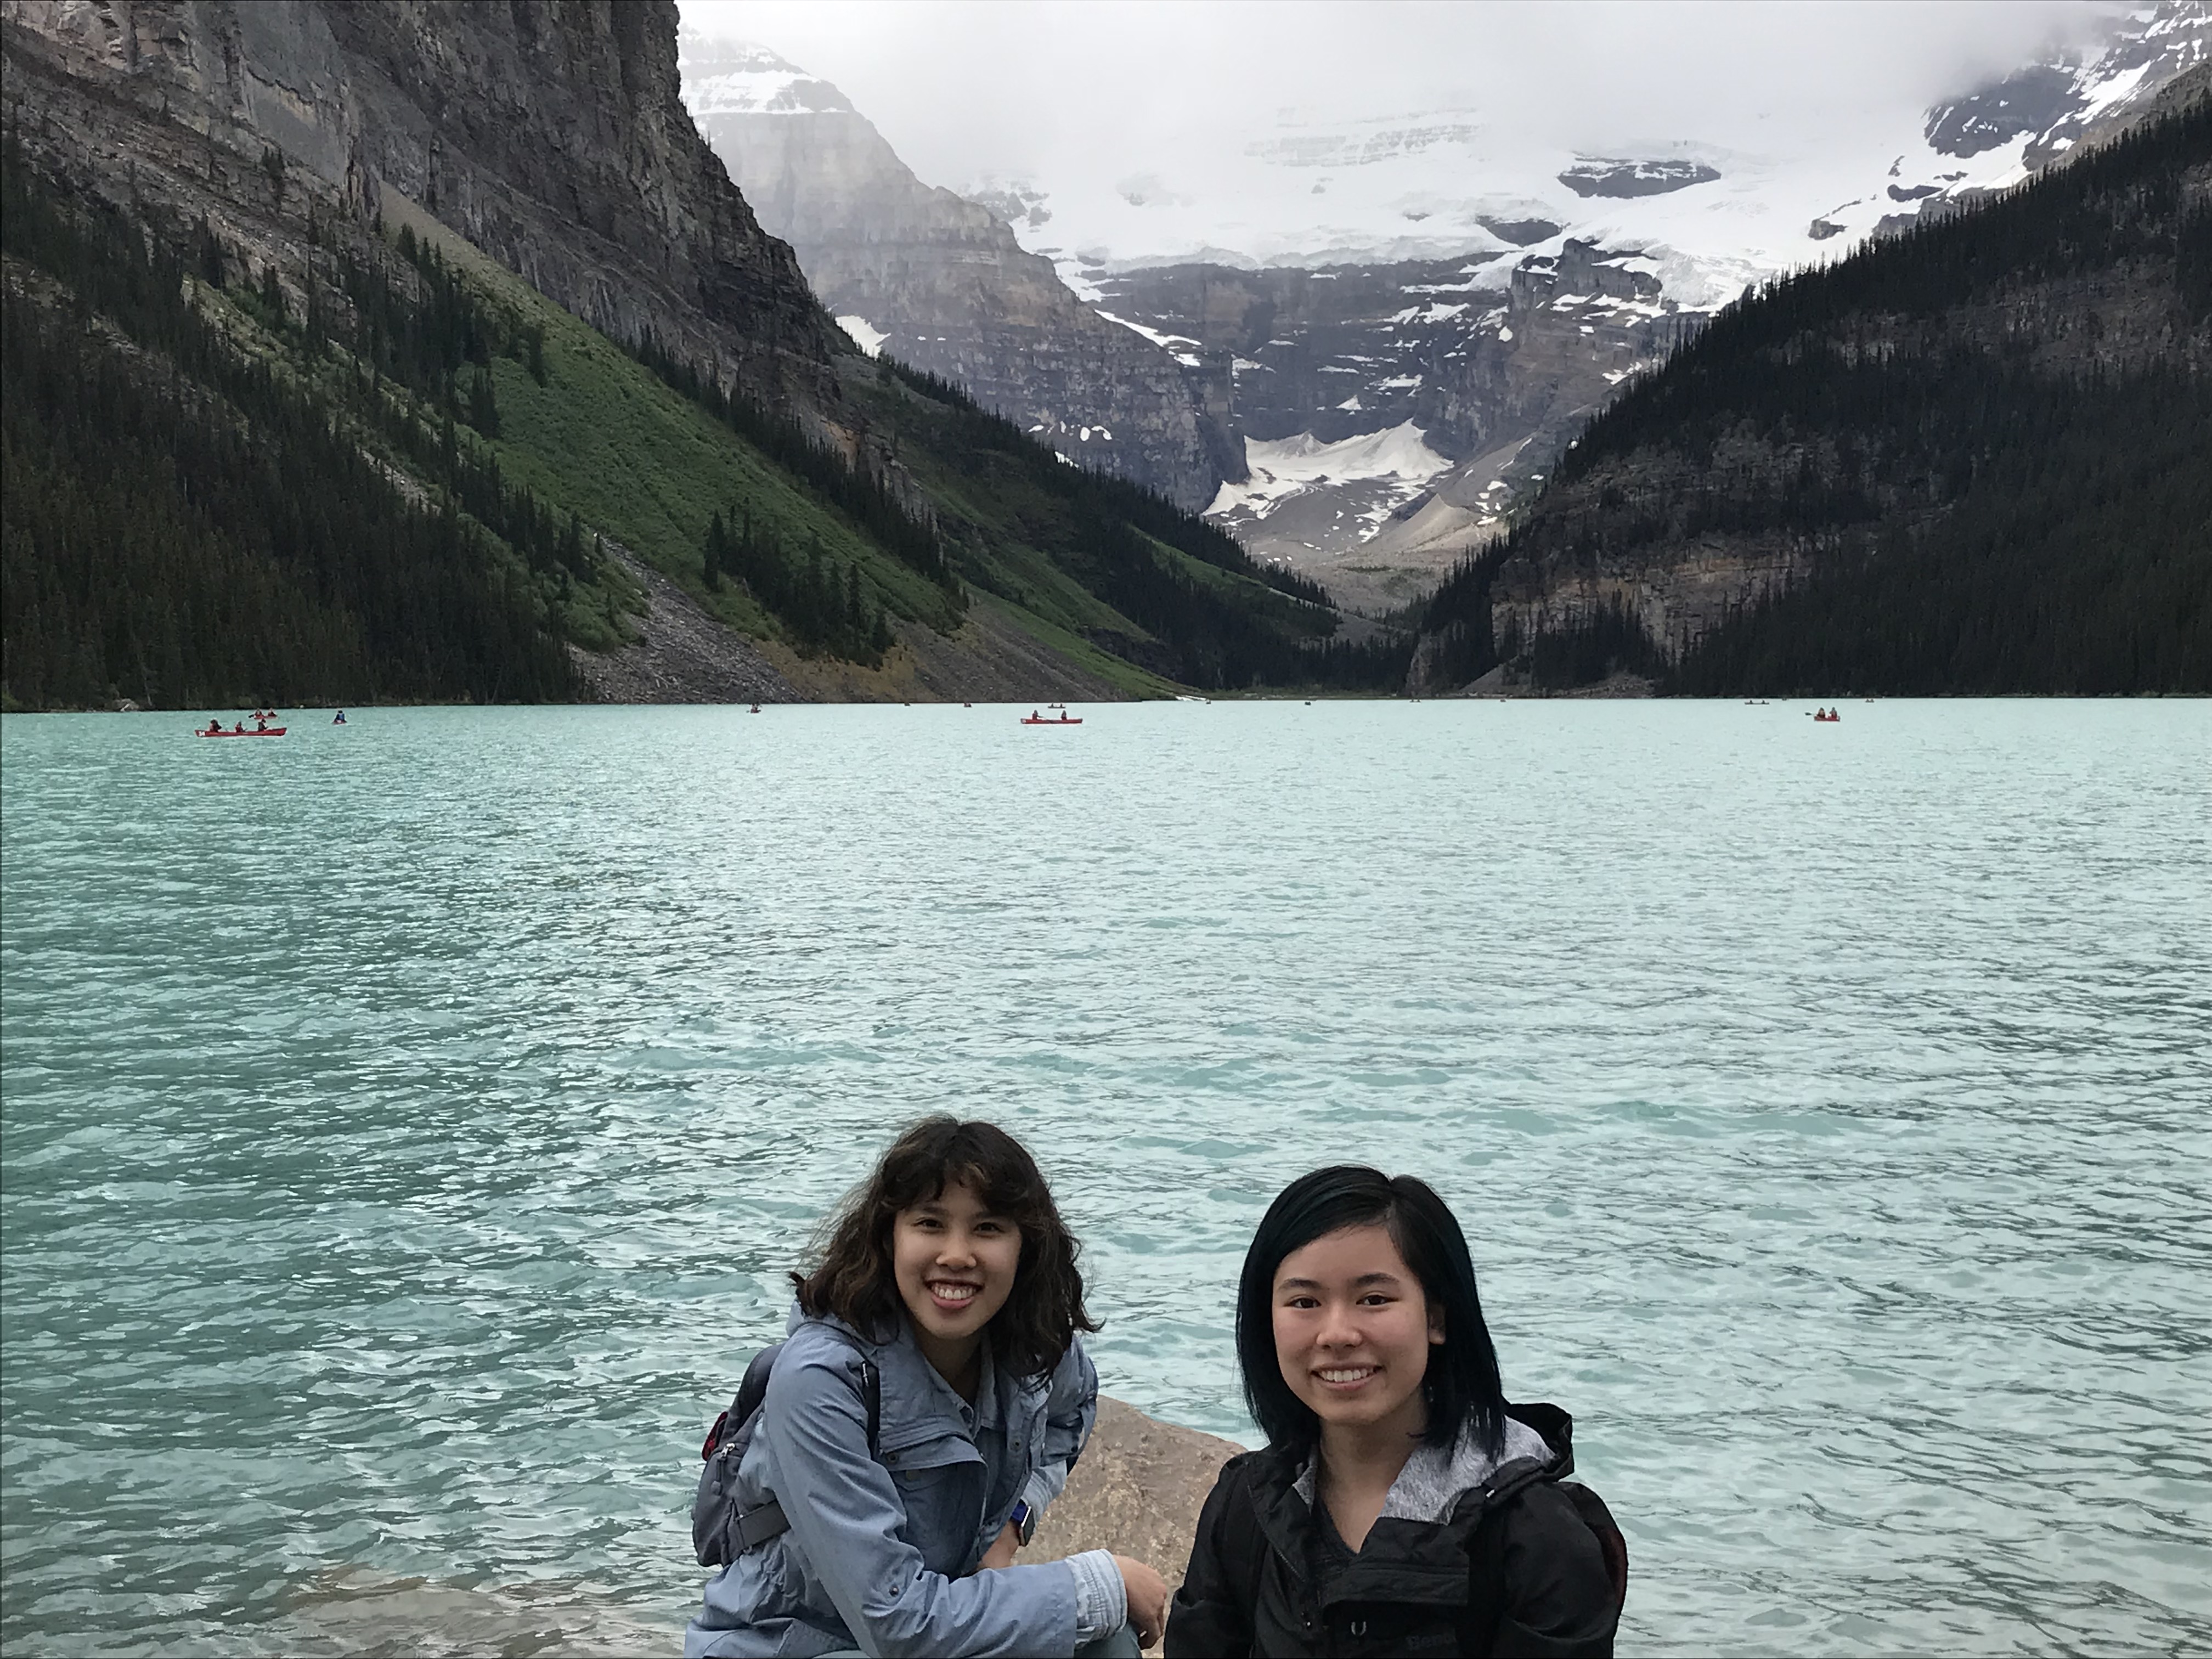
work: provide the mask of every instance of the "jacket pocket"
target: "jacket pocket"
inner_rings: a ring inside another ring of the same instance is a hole
[[[899,1530],[905,1541],[919,1551],[930,1571],[957,1577],[973,1568],[983,1504],[984,1461],[973,1443],[959,1437],[947,1437],[899,1450],[884,1460],[905,1514]]]

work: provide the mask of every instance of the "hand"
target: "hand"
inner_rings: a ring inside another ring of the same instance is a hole
[[[1010,1522],[983,1555],[978,1565],[978,1570],[1006,1568],[1013,1565],[1020,1543],[1018,1529]]]
[[[1123,1578],[1130,1623],[1142,1648],[1156,1647],[1164,1636],[1169,1591],[1162,1577],[1146,1564],[1118,1554],[1113,1559]]]

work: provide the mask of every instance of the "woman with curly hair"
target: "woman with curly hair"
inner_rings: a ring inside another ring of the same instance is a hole
[[[1028,1151],[996,1126],[938,1115],[903,1133],[843,1208],[815,1270],[793,1275],[798,1301],[738,1473],[737,1547],[686,1634],[687,1656],[1033,1655],[1134,1656],[1164,1629],[1166,1586],[1149,1565],[1100,1550],[1048,1564],[1018,1565],[1018,1553],[1084,1449],[1096,1415],[1097,1379],[1078,1334],[1097,1328],[1085,1310],[1076,1245]]]

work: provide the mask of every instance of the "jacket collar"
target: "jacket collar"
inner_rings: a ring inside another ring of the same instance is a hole
[[[1508,1412],[1502,1452],[1492,1455],[1472,1433],[1463,1433],[1449,1449],[1423,1443],[1416,1447],[1390,1487],[1378,1516],[1440,1523],[1449,1518],[1463,1494],[1494,1485],[1493,1477],[1510,1477],[1516,1464],[1531,1464],[1531,1474],[1544,1469],[1553,1461],[1554,1453],[1541,1433]],[[1314,1505],[1318,1472],[1318,1451],[1308,1458],[1292,1488],[1310,1509]]]
[[[1381,1516],[1443,1523],[1511,1497],[1534,1483],[1562,1478],[1572,1472],[1571,1417],[1554,1404],[1507,1405],[1504,1455],[1495,1460],[1464,1436],[1448,1455],[1439,1448],[1419,1447],[1391,1489]],[[1272,1542],[1288,1559],[1299,1560],[1315,1505],[1316,1455],[1299,1462],[1271,1448],[1260,1455],[1254,1483],[1255,1507]]]
[[[975,1404],[971,1407],[923,1357],[904,1311],[898,1313],[895,1329],[873,1336],[855,1329],[834,1316],[808,1316],[793,1305],[787,1325],[792,1333],[810,1322],[834,1330],[877,1364],[881,1391],[880,1450],[899,1450],[952,1434],[971,1439],[980,1429],[1001,1427],[1016,1417],[1020,1381],[996,1365],[988,1334],[983,1343],[981,1376]]]

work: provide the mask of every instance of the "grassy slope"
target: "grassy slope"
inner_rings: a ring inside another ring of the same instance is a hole
[[[709,592],[702,576],[702,549],[714,512],[749,511],[757,526],[799,548],[817,538],[831,562],[856,563],[867,586],[896,614],[950,628],[956,619],[934,584],[884,551],[840,513],[820,501],[723,423],[671,388],[594,329],[544,297],[448,229],[386,191],[386,223],[407,222],[435,241],[483,295],[523,324],[543,326],[548,384],[541,388],[515,359],[496,356],[492,368],[502,430],[492,445],[507,474],[618,541],[678,582],[703,609],[749,635],[775,637],[775,621],[732,586]]]
[[[492,366],[502,431],[492,446],[508,475],[617,540],[678,582],[698,604],[734,629],[769,643],[770,657],[801,685],[823,678],[780,641],[775,620],[733,586],[709,593],[701,576],[701,550],[710,514],[737,506],[795,545],[818,535],[826,556],[859,564],[865,581],[893,612],[944,631],[958,626],[934,584],[881,550],[840,514],[816,501],[765,457],[580,319],[552,303],[443,226],[386,191],[386,221],[433,239],[483,294],[524,323],[544,326],[548,384],[541,388],[516,360],[496,356]],[[1081,586],[1015,529],[1023,510],[1049,514],[1056,504],[1025,486],[1013,468],[1000,477],[964,477],[923,450],[902,457],[947,519],[984,526],[985,534],[955,547],[955,565],[970,584],[992,595],[994,612],[1059,655],[1136,697],[1170,697],[1183,688],[1091,643],[1084,629],[1145,641],[1149,635]],[[868,371],[846,377],[865,406],[888,426],[908,427],[927,416],[928,402],[902,386],[882,386]],[[893,697],[907,689],[905,667],[896,650],[880,672],[837,663],[830,677],[840,689]],[[1226,583],[1243,580],[1164,548],[1163,556]]]
[[[959,538],[954,559],[964,578],[1039,620],[1064,631],[1099,630],[1146,642],[1153,636],[1084,587],[1030,538],[1030,526],[1048,525],[1068,512],[1066,502],[1040,486],[1027,466],[1012,458],[986,453],[974,470],[964,471],[933,449],[928,440],[937,405],[903,382],[884,380],[871,369],[854,368],[845,375],[845,391],[880,423],[915,441],[902,449],[902,459],[948,520],[969,533]],[[1229,596],[1297,632],[1327,632],[1314,608],[1250,577],[1206,562],[1146,535],[1145,538],[1163,564],[1212,592]]]
[[[934,584],[878,547],[867,534],[606,338],[388,189],[383,200],[388,229],[405,222],[439,247],[482,295],[521,325],[543,328],[548,384],[540,387],[515,358],[495,356],[492,368],[502,428],[492,447],[507,474],[620,542],[677,581],[704,610],[771,647],[786,645],[776,621],[733,586],[711,593],[703,585],[700,553],[710,514],[739,509],[791,547],[818,541],[832,564],[852,562],[888,611],[957,638],[959,616]],[[939,510],[954,567],[972,590],[995,599],[994,612],[1059,656],[1136,696],[1172,696],[1183,688],[1114,653],[1121,641],[1140,655],[1154,636],[1081,584],[1048,550],[1065,541],[1072,504],[1038,477],[1034,456],[942,453],[932,438],[942,406],[857,356],[842,364],[844,392],[879,429],[896,434],[900,459]],[[1308,605],[1148,538],[1154,556],[1168,568],[1293,635],[1326,632]],[[833,677],[840,686],[900,696],[903,673],[895,656],[878,673],[837,664]],[[802,684],[818,678],[788,648],[770,651]]]

